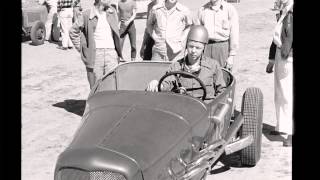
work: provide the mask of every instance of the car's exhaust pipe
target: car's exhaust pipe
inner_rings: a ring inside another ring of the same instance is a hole
[[[233,142],[227,145],[226,144],[225,150],[225,154],[228,155],[245,148],[250,145],[251,145],[253,141],[253,136],[251,135],[249,135],[243,138]]]
[[[231,125],[229,129],[225,138],[214,142],[205,148],[201,150],[198,158],[192,162],[188,163],[182,160],[182,158],[177,158],[180,163],[184,166],[184,172],[175,173],[171,167],[172,166],[167,167],[168,172],[172,179],[177,180],[186,180],[191,178],[205,170],[209,170],[214,162],[216,162],[223,153],[230,154],[246,147],[252,143],[254,138],[250,135],[237,141],[230,143],[238,130],[241,126],[244,120],[243,116],[239,113]],[[229,106],[223,106],[219,114],[219,118],[211,119],[216,120],[221,119],[220,114],[225,114]]]

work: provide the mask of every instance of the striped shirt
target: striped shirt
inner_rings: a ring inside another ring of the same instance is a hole
[[[73,1],[75,0],[58,0],[57,4],[58,2],[58,11],[62,9],[63,8],[69,8],[73,7]]]

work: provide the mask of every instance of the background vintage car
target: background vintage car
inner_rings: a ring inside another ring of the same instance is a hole
[[[71,143],[65,151],[61,153],[57,161],[55,172],[55,180],[70,180],[81,179],[85,180],[102,179],[114,179],[119,180],[144,179],[148,180],[159,179],[206,179],[206,174],[222,155],[227,155],[240,150],[241,154],[241,164],[253,166],[259,161],[261,151],[262,111],[263,97],[261,91],[257,88],[248,88],[243,97],[242,114],[234,110],[234,93],[236,81],[230,72],[224,70],[224,76],[228,86],[224,92],[211,102],[206,103],[199,99],[187,95],[168,92],[145,92],[145,86],[153,79],[159,79],[164,74],[170,63],[165,62],[142,61],[121,64],[112,70],[96,83],[88,98],[82,121]]]
[[[37,6],[29,7],[23,7],[22,10],[22,36],[25,37],[30,37],[34,45],[39,45],[43,44],[47,33],[45,27],[45,23],[47,19],[48,11],[47,13],[47,8],[43,5],[35,5]],[[55,41],[59,41],[60,35],[60,29],[58,26],[58,21],[57,14],[55,14],[53,18],[52,25],[51,39]]]

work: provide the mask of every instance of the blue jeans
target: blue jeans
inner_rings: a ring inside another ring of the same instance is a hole
[[[109,71],[114,68],[118,65],[118,57],[117,53],[115,49],[100,48],[96,48],[96,53],[94,67],[95,81],[97,81],[99,79]]]

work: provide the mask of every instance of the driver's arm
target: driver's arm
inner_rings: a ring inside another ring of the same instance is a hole
[[[166,91],[170,91],[173,89],[175,82],[176,84],[176,78],[175,80],[174,76],[169,76],[162,82],[162,86],[161,90]],[[176,62],[171,64],[166,72],[167,73],[174,71],[182,70],[181,69],[181,67],[178,62]]]
[[[212,68],[213,72],[213,86],[215,90],[215,96],[217,96],[223,92],[226,87],[226,83],[223,77],[223,73],[221,68],[217,63],[213,69]]]
[[[170,76],[165,79],[164,80],[161,85],[161,90],[164,91],[170,91],[173,87],[175,82],[175,78],[172,76]],[[157,80],[154,80],[150,81],[146,89],[147,91],[158,92],[158,85],[159,81]],[[171,64],[166,72],[167,73],[174,71],[180,70],[176,64],[177,63],[172,63],[174,64]]]

